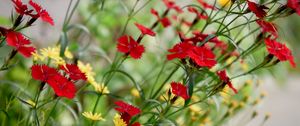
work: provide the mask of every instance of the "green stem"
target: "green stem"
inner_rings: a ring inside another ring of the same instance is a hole
[[[55,109],[55,108],[57,105],[60,99],[60,97],[56,99],[58,100],[55,102],[55,104],[52,108],[47,118],[46,119],[44,126],[45,125],[46,126],[48,121],[50,118]]]
[[[179,65],[173,69],[169,75],[162,83],[158,89],[156,90],[154,94],[151,98],[156,98],[159,93],[165,84],[173,75],[179,68],[180,66]]]

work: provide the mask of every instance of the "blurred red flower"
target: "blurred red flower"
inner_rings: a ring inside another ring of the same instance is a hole
[[[7,43],[8,45],[13,47],[25,57],[29,57],[31,56],[34,51],[35,53],[35,48],[27,45],[31,44],[30,40],[28,39],[22,34],[21,33],[9,30],[8,30],[6,34],[5,33]]]
[[[168,60],[174,60],[172,59],[177,58],[182,59],[187,57],[188,56],[188,52],[194,47],[193,45],[187,42],[183,42],[176,44],[173,48],[168,50],[168,51],[173,54],[168,54],[167,57]]]
[[[76,64],[66,64],[65,66],[61,65],[60,68],[61,69],[65,71],[69,76],[71,79],[75,81],[78,80],[82,79],[83,80],[87,80],[87,78],[83,72],[81,71],[80,70]]]
[[[28,8],[26,4],[23,4],[21,0],[13,0],[11,1],[15,4],[14,5],[16,12],[20,14],[21,15],[29,15],[32,11],[33,10],[28,10]]]
[[[300,15],[300,1],[298,0],[288,0],[287,2],[287,6],[297,12],[298,15]]]
[[[248,4],[248,9],[254,13],[258,18],[264,18],[267,14],[265,10],[266,9],[268,9],[266,6],[257,4],[248,0],[247,0]]]
[[[200,13],[196,8],[192,7],[188,7],[188,11],[196,14],[199,20],[200,19],[208,19],[208,16],[203,13]]]
[[[155,17],[156,16],[159,21],[163,26],[163,27],[167,27],[171,25],[171,20],[170,22],[169,18],[165,17],[161,18],[158,13],[155,9],[151,8],[151,15],[152,13]]]
[[[176,5],[174,1],[167,0],[163,0],[163,1],[165,5],[169,10],[173,9],[179,13],[182,13],[183,11],[180,7]]]
[[[186,100],[190,98],[190,96],[188,94],[188,88],[179,82],[178,83],[176,82],[171,82],[172,92],[174,94],[177,96],[179,96]]]
[[[140,30],[143,35],[147,35],[154,36],[157,34],[150,29],[140,24],[136,23],[135,22],[136,27]]]
[[[35,10],[37,13],[38,14],[33,15],[35,14],[31,14],[32,17],[34,18],[38,18],[40,17],[43,21],[48,23],[52,25],[54,25],[54,21],[53,20],[50,16],[49,13],[38,4],[34,2],[31,0],[29,2],[29,3]]]
[[[48,24],[54,25],[54,21],[53,20],[50,16],[49,13],[38,4],[34,2],[31,0],[29,2],[29,4],[33,7],[36,12],[36,14],[32,14],[33,10],[27,8],[29,7],[25,4],[23,4],[21,0],[12,0],[12,2],[13,2],[17,13],[19,13],[21,15],[27,15],[31,16],[31,17],[36,19],[40,18],[45,22],[50,23]]]
[[[191,52],[190,50],[188,53],[189,56],[197,65],[210,68],[214,66],[218,62],[216,62],[214,53],[211,50],[204,46],[201,47],[194,47]]]
[[[132,58],[137,59],[141,58],[142,54],[145,50],[143,45],[141,45],[134,40],[131,36],[125,35],[123,36],[122,36],[118,39],[118,43],[117,48],[119,52],[122,52],[130,55]]]
[[[229,86],[229,88],[230,88],[235,92],[233,93],[238,93],[238,92],[233,86],[233,85],[230,80],[228,76],[227,75],[225,70],[220,70],[222,71],[218,71],[217,74],[221,80]]]
[[[282,44],[273,39],[272,39],[269,37],[265,39],[265,41],[266,47],[269,53],[275,56],[281,61],[285,61],[289,60],[289,61],[292,66],[292,67],[296,67],[296,65],[294,61],[294,58],[292,54],[290,49],[285,46],[287,45],[283,44]]]
[[[211,5],[210,5],[204,1],[202,0],[197,0],[199,4],[203,6],[203,8],[209,9],[216,10],[217,8]]]
[[[278,37],[277,29],[273,23],[262,20],[258,20],[256,21],[258,25],[262,28],[262,31],[263,33],[268,32],[274,36],[275,38],[279,38]]]

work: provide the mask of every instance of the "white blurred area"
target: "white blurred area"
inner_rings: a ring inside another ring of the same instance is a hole
[[[267,95],[261,103],[254,109],[258,111],[258,116],[254,119],[247,123],[240,125],[253,126],[261,126],[261,123],[267,113],[270,114],[270,118],[262,125],[267,126],[300,126],[300,75],[290,75],[286,82],[285,86],[279,86],[272,77],[267,77],[263,80],[262,89],[266,91]],[[34,26],[25,31],[26,35],[27,35],[33,38],[33,42],[35,46],[39,47],[51,45],[58,40],[64,18],[67,8],[68,4],[70,0],[36,0],[48,11],[53,18],[55,22],[55,26],[53,27],[48,24],[44,23],[40,21],[37,21]],[[12,4],[10,0],[0,0],[0,17],[10,17],[10,13],[14,10]]]

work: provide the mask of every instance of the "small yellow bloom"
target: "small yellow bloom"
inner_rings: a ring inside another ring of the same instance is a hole
[[[80,70],[84,73],[85,73],[86,77],[87,77],[87,81],[92,84],[95,83],[96,83],[95,80],[94,75],[95,77],[95,74],[92,69],[91,65],[89,63],[85,64],[83,62],[79,61],[78,62],[78,66]]]
[[[133,88],[131,91],[131,94],[136,97],[140,97],[139,93],[137,89]]]
[[[60,50],[57,46],[56,47],[52,47],[44,48],[40,50],[43,57],[48,57],[52,59],[57,59],[61,58],[59,54]]]
[[[232,4],[231,0],[218,0],[219,6],[220,4],[223,8],[225,6],[226,7],[230,6]]]
[[[193,112],[194,112],[198,114],[201,114],[202,113],[201,109],[202,111],[201,107],[200,107],[196,105],[192,105],[188,108]]]
[[[243,63],[242,62],[241,67],[243,71],[248,71],[249,69],[249,65],[247,63]]]
[[[116,114],[113,121],[115,126],[127,126],[126,122],[124,121],[122,121],[124,120],[120,118],[122,117],[118,114]]]
[[[35,53],[32,53],[33,59],[34,61],[38,61],[38,60],[42,61],[46,58],[44,57],[41,55],[40,56],[37,52],[33,52]]]
[[[110,93],[110,92],[107,87],[106,85],[104,88],[104,84],[92,83],[93,88],[94,87],[96,92],[106,94]]]
[[[69,59],[73,59],[73,54],[69,51],[68,47],[67,47],[64,53],[65,57]]]
[[[85,112],[81,114],[83,115],[83,116],[91,120],[95,121],[99,121],[100,120],[105,121],[104,117],[103,119],[100,113],[96,113],[94,114],[91,112]]]
[[[229,101],[229,100],[231,96],[229,92],[230,92],[230,88],[227,86],[225,86],[222,91],[223,92],[220,92],[221,97],[222,97],[225,102]]]

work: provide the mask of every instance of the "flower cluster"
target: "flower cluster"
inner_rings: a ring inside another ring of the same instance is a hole
[[[65,72],[65,74],[61,74],[58,69],[53,68],[46,65],[33,65],[31,68],[31,73],[32,77],[36,80],[39,80],[50,85],[53,89],[56,95],[62,97],[66,97],[70,99],[74,98],[76,92],[76,88],[74,82],[78,80],[86,80],[85,74],[81,72],[77,66],[78,65],[72,64],[67,64],[64,66],[60,66],[60,70],[64,72]]]

